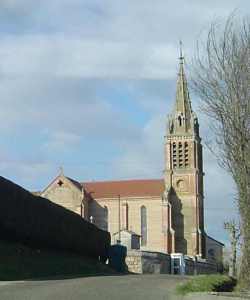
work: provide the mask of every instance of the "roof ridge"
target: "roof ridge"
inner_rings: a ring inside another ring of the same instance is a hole
[[[90,181],[80,181],[81,184],[92,183],[109,183],[113,182],[111,183],[127,182],[144,181],[162,181],[165,179],[161,178],[154,178],[150,179],[132,179],[116,180],[106,180]]]
[[[66,177],[69,181],[73,182],[71,183],[73,184],[78,188],[81,190],[82,188],[82,183],[76,180],[71,178],[72,177],[65,176],[65,179]]]

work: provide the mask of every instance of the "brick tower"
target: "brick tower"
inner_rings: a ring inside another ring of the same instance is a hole
[[[201,139],[199,135],[199,127],[198,120],[195,114],[192,110],[184,68],[184,59],[181,52],[177,83],[175,107],[172,113],[169,117],[167,127],[167,134],[165,138],[165,190],[163,198],[163,231],[165,235],[164,242],[164,247],[168,253],[178,252],[190,255],[197,255],[204,256],[204,234],[203,181],[203,164]]]

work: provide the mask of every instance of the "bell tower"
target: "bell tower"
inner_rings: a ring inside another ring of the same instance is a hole
[[[168,241],[168,252],[183,253],[189,255],[197,255],[204,256],[204,237],[203,176],[203,164],[201,139],[199,135],[199,124],[196,114],[193,112],[189,95],[187,82],[184,70],[184,59],[181,51],[177,83],[175,105],[172,113],[168,116],[167,130],[167,134],[165,138],[165,168],[164,172],[165,186],[164,201],[171,208],[168,214],[171,219],[171,242]],[[170,250],[169,245],[172,245]]]

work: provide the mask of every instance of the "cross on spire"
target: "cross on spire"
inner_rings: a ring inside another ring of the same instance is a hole
[[[185,62],[184,61],[183,50],[182,52],[183,44],[181,39],[179,42],[179,44],[180,50],[179,48],[180,52],[180,57],[179,58],[181,63]]]
[[[62,166],[59,167],[59,172],[60,176],[63,176],[64,175],[64,171]]]
[[[176,113],[180,113],[186,119],[190,119],[192,111],[190,102],[188,89],[187,82],[184,70],[184,61],[182,41],[180,39],[180,55],[179,60],[180,58],[180,63],[178,75],[176,93],[176,108],[175,106]]]
[[[171,114],[170,125],[170,133],[173,132],[180,134],[188,133],[192,131],[194,127],[194,121],[195,115],[192,110],[189,94],[187,81],[184,68],[184,64],[183,45],[181,39],[179,42],[179,70],[177,79],[175,107],[173,113]]]

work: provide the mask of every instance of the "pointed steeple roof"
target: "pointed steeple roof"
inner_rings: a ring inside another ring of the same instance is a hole
[[[197,136],[199,135],[198,124],[198,120],[195,114],[192,110],[189,94],[187,81],[184,69],[184,58],[182,52],[182,43],[180,42],[179,72],[178,72],[176,92],[176,96],[174,109],[172,113],[169,118],[168,130],[169,134],[194,134]]]
[[[191,118],[192,111],[187,82],[184,70],[184,57],[182,53],[182,45],[180,41],[180,55],[179,59],[180,59],[179,69],[177,83],[176,94],[175,113],[182,114],[185,118],[187,120]]]

